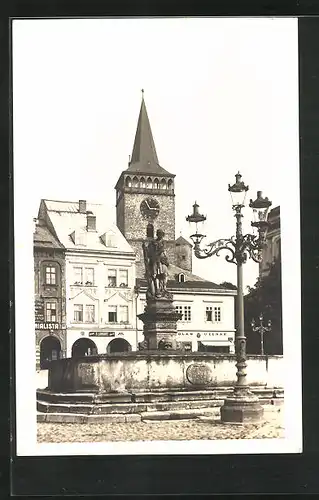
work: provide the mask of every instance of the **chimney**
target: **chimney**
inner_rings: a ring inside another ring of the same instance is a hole
[[[79,200],[79,213],[84,214],[86,213],[86,200]]]
[[[96,216],[91,212],[87,212],[87,231],[96,231]]]

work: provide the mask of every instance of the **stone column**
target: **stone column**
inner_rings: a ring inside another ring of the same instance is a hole
[[[144,327],[144,344],[146,349],[150,350],[177,349],[177,320],[181,318],[180,313],[177,313],[173,304],[172,298],[162,297],[156,297],[152,298],[147,298],[147,304],[144,313],[137,316],[142,320]]]

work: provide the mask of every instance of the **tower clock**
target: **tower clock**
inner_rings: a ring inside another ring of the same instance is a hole
[[[144,219],[153,221],[156,217],[158,217],[160,210],[160,206],[158,201],[154,198],[149,197],[145,199],[140,203],[140,211]]]

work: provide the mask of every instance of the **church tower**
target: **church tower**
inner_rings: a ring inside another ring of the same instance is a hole
[[[175,246],[175,205],[174,182],[175,175],[170,173],[160,166],[158,159],[142,90],[142,100],[131,158],[127,169],[122,172],[115,187],[116,191],[116,207],[117,225],[131,246],[135,248],[141,260],[142,252],[142,242],[145,238],[148,231],[153,229],[155,235],[157,229],[163,229],[169,259],[175,260],[174,252]]]

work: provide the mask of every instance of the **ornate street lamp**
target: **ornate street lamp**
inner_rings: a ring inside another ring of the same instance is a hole
[[[259,420],[263,414],[263,409],[258,399],[251,391],[247,384],[246,373],[246,339],[244,331],[244,305],[243,282],[243,264],[251,257],[256,263],[260,263],[262,259],[262,250],[266,244],[266,233],[268,226],[267,218],[269,209],[272,203],[268,198],[263,198],[261,191],[257,191],[257,197],[255,201],[251,200],[249,206],[253,209],[254,221],[250,224],[257,229],[257,234],[243,234],[242,227],[242,210],[245,205],[245,200],[248,188],[241,179],[242,175],[238,172],[235,176],[235,184],[227,186],[232,198],[232,207],[235,213],[236,223],[236,235],[228,239],[220,239],[207,245],[202,249],[200,245],[205,236],[198,231],[198,225],[207,218],[199,213],[199,207],[196,201],[193,207],[193,213],[185,219],[196,224],[196,232],[190,236],[194,244],[194,253],[197,258],[204,259],[219,254],[223,249],[228,252],[225,258],[227,262],[237,264],[237,294],[236,307],[237,311],[236,340],[236,355],[237,379],[233,394],[225,400],[221,410],[221,419],[225,422],[242,422]]]
[[[256,326],[256,323],[254,319],[251,320],[251,325],[252,329],[254,332],[258,332],[260,333],[261,351],[261,355],[264,355],[264,333],[271,331],[271,320],[269,320],[267,325],[266,327],[263,323],[263,315],[262,312],[259,316],[259,326]]]

